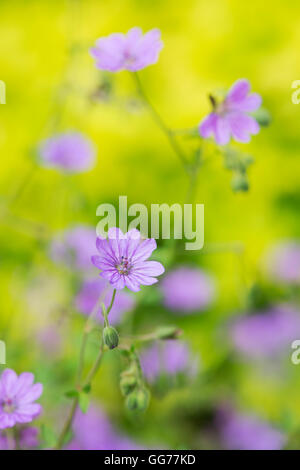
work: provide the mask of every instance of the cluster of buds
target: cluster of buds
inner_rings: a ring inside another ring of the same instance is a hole
[[[233,173],[231,184],[233,191],[238,192],[243,192],[248,191],[249,187],[249,183],[247,174],[247,170],[249,166],[253,163],[253,158],[249,155],[243,155],[238,151],[230,147],[223,148],[223,151],[226,170],[227,169],[231,170]]]
[[[128,368],[122,372],[120,382],[120,386],[122,394],[126,397],[126,405],[129,410],[134,411],[138,411],[142,412],[146,410],[149,404],[150,394],[148,390],[145,385],[142,372],[140,365],[139,360],[135,352],[131,350],[130,357],[130,364]]]

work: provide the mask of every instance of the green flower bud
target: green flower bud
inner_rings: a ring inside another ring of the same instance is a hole
[[[129,395],[133,390],[135,387],[137,383],[137,380],[135,376],[123,376],[122,378],[121,376],[120,386],[122,394],[125,396]]]
[[[149,393],[147,389],[143,387],[143,388],[138,389],[131,392],[128,396],[126,401],[126,405],[129,410],[134,411],[145,411],[148,406],[149,402]]]
[[[237,173],[233,178],[231,183],[232,189],[236,192],[242,191],[244,192],[248,191],[249,187],[249,182],[248,184],[247,176],[241,173]]]
[[[109,349],[113,349],[117,347],[119,343],[119,337],[117,332],[116,329],[110,326],[106,327],[105,327],[103,331],[103,338],[105,345],[107,345]]]
[[[252,114],[254,118],[255,118],[259,125],[266,127],[270,124],[271,120],[272,120],[271,115],[267,109],[263,108],[260,108]]]

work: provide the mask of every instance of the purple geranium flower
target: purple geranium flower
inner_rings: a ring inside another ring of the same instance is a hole
[[[209,276],[208,276],[199,269],[186,266],[182,266],[172,271],[168,272],[162,281],[161,285],[161,289],[163,293],[164,301],[164,305],[168,308],[176,312],[194,312],[204,308],[212,301],[214,294],[214,285]]]
[[[276,279],[281,282],[292,283],[300,283],[300,243],[296,241],[288,241],[286,242],[282,242],[272,247],[267,254],[266,259],[267,269],[269,274],[272,278]]]
[[[172,340],[167,340],[162,342],[156,342],[142,353],[140,359],[143,372],[149,382],[153,382],[162,374],[175,375],[179,373],[185,373],[189,375],[194,375],[197,371],[198,365],[196,360],[192,358],[190,350],[188,346],[185,342]]]
[[[204,138],[210,138],[213,134],[218,145],[228,145],[231,135],[236,141],[246,143],[250,141],[250,134],[254,135],[258,133],[260,128],[256,120],[247,113],[255,111],[260,107],[262,101],[260,95],[255,93],[249,94],[250,90],[250,84],[248,80],[244,79],[240,79],[233,84],[223,102],[214,104],[214,109],[200,124],[199,129],[200,135]]]
[[[292,341],[300,335],[300,313],[287,305],[279,305],[268,310],[239,318],[233,324],[231,330],[231,337],[234,345],[237,350],[244,355],[250,358],[274,357],[275,354],[279,354],[284,350],[288,351]]]
[[[157,247],[155,239],[141,239],[141,235],[139,231],[135,229],[131,230],[124,235],[119,228],[111,228],[108,232],[108,239],[101,238],[97,238],[96,244],[99,254],[92,257],[92,261],[95,266],[101,270],[100,276],[108,280],[114,289],[122,290],[125,286],[135,292],[140,290],[140,285],[151,285],[157,282],[156,276],[160,275],[165,271],[161,263],[154,261],[146,261],[152,253]]]
[[[139,448],[136,444],[126,437],[116,432],[109,420],[100,408],[92,404],[85,415],[79,410],[78,410],[75,417],[73,425],[74,438],[67,447],[67,450],[135,450]]]
[[[78,132],[70,132],[68,133],[62,134],[49,138],[42,143],[39,150],[41,160],[44,166],[52,168],[56,168],[69,173],[76,173],[88,171],[94,166],[96,152],[93,143]]]
[[[26,372],[23,373],[18,377],[14,371],[10,369],[5,369],[2,374],[0,380],[0,429],[12,427],[18,423],[29,423],[40,414],[42,406],[33,402],[42,395],[43,386],[39,383],[33,385],[34,378],[33,374]]]
[[[51,258],[56,262],[66,264],[69,268],[85,271],[90,270],[91,266],[90,260],[93,253],[96,239],[96,234],[95,229],[85,226],[75,226],[59,235],[51,244],[50,251]]]
[[[220,431],[222,443],[225,448],[229,450],[281,450],[287,440],[283,434],[269,425],[269,424],[254,416],[242,414],[231,411],[222,411],[220,418]]]
[[[157,62],[163,44],[160,38],[161,34],[159,29],[153,29],[143,35],[142,30],[136,27],[129,30],[127,34],[115,33],[97,40],[95,47],[91,48],[90,52],[96,61],[96,67],[102,70],[107,70],[113,72],[117,72],[122,70],[137,71]]]
[[[78,294],[75,301],[77,309],[84,314],[89,315],[95,306],[101,294],[108,285],[106,280],[100,278],[96,279],[92,279],[84,281]],[[126,292],[120,292],[116,297],[109,315],[110,323],[115,324],[119,323],[123,314],[130,311],[134,308],[136,302],[134,297]],[[112,295],[112,289],[109,285],[109,289],[104,300],[104,304],[108,307],[110,303]]]

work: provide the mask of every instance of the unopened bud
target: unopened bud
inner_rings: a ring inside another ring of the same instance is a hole
[[[119,337],[117,332],[115,328],[108,326],[109,327],[105,327],[103,331],[103,340],[105,344],[106,345],[107,345],[109,349],[113,349],[117,347],[119,343]]]
[[[121,378],[120,385],[121,391],[124,396],[126,396],[132,392],[135,387],[137,383],[136,377],[134,376],[124,376]]]
[[[244,192],[248,191],[249,187],[249,184],[246,175],[245,175],[241,173],[237,173],[232,180],[232,181],[231,185],[233,190],[236,192],[242,191]]]
[[[269,125],[270,125],[272,119],[271,116],[270,112],[266,109],[264,108],[260,108],[252,114],[255,119],[258,123],[260,125],[264,127],[266,127]]]
[[[148,406],[149,402],[149,393],[147,389],[145,387],[135,390],[128,395],[126,402],[127,408],[132,411],[145,411]]]

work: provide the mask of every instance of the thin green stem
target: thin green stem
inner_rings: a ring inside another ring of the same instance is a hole
[[[111,310],[115,300],[117,290],[116,292],[116,289],[114,289],[112,296],[111,302],[107,310],[107,316],[108,316]]]
[[[91,383],[97,372],[101,364],[103,353],[103,342],[101,341],[100,349],[95,361],[90,370],[83,384],[81,384],[86,348],[89,335],[92,330],[94,320],[107,293],[107,289],[105,289],[99,298],[92,312],[88,318],[85,325],[80,350],[78,367],[77,374],[76,387],[79,392],[86,385]],[[73,401],[71,408],[66,421],[60,434],[55,449],[61,449],[65,441],[66,436],[71,428],[74,417],[78,406],[79,400],[78,396],[76,396]],[[114,290],[111,302],[107,312],[109,313],[113,305],[116,294],[116,290]]]
[[[103,341],[101,341],[101,344],[100,349],[95,361],[86,378],[83,386],[87,385],[91,383],[99,368],[101,364],[104,350],[103,347]]]
[[[189,172],[189,168],[188,161],[183,151],[177,141],[173,131],[168,127],[160,115],[152,104],[144,90],[139,76],[137,72],[132,74],[139,94],[148,108],[154,120],[157,125],[167,138],[174,152],[177,156],[184,167],[185,171]]]
[[[64,443],[66,435],[67,435],[71,427],[77,408],[79,400],[77,396],[73,401],[72,405],[70,409],[69,414],[62,430],[57,442],[55,449],[57,450],[61,449]]]

